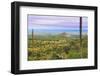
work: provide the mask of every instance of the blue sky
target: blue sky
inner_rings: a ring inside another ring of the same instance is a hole
[[[80,21],[79,18],[81,17],[67,16],[63,17],[65,16],[49,16],[35,15],[28,15],[28,30],[30,33],[33,28],[34,30],[34,32],[39,34],[40,33],[58,33],[62,32],[75,33],[79,33],[80,29],[79,28]],[[88,18],[86,17],[82,17],[82,29],[83,33],[86,33],[88,30],[87,31],[88,27]]]

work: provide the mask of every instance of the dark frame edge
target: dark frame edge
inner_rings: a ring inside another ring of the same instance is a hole
[[[15,12],[14,9],[15,9],[14,2],[12,2],[11,5],[11,73],[13,73],[14,75],[15,71],[15,67],[14,54],[15,53],[14,48],[14,20],[15,22],[14,17]]]
[[[98,7],[95,7],[94,12],[95,10],[95,14],[94,23],[95,21],[94,28],[94,34],[95,32],[94,40],[95,44],[94,47],[95,53],[94,58],[95,62],[94,60],[95,68],[98,69]]]
[[[71,71],[76,71],[89,70],[98,69],[94,66],[86,66],[82,67],[77,67],[65,68],[56,68],[48,69],[44,69],[32,70],[21,70],[15,74],[18,74],[16,75],[21,74],[27,74],[40,73],[47,73],[54,72],[58,72]]]
[[[46,7],[50,8],[48,7],[53,8],[61,8],[65,9],[68,8],[69,10],[69,8],[78,9],[82,9],[89,10],[93,10],[97,8],[97,6],[92,6],[78,5],[73,5],[65,4],[61,4],[49,3],[45,3],[37,2],[39,3],[35,2],[31,2],[19,1],[15,1],[12,3],[16,3],[20,6],[28,6],[41,7]],[[67,6],[66,7],[66,5],[67,5]],[[73,7],[74,7],[75,8],[73,8]]]
[[[19,34],[18,31],[19,31],[19,25],[18,25],[19,23],[17,23],[18,19],[17,17],[18,17],[19,15],[18,15],[19,9],[18,9],[18,6],[16,6],[16,2],[13,2],[11,3],[11,72],[12,74],[18,74],[19,73],[19,52],[17,51],[18,49],[15,48],[20,47],[18,46],[18,43],[19,43]],[[18,41],[17,41],[17,38],[18,38]],[[18,12],[17,12],[18,11]],[[16,12],[17,12],[17,13]],[[17,16],[18,15],[18,16]],[[17,18],[17,19],[16,18]],[[17,36],[18,36],[18,37]],[[18,42],[18,43],[17,42]]]

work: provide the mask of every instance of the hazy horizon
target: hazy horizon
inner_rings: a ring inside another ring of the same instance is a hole
[[[65,16],[67,17],[57,16],[44,16],[40,15],[42,16],[38,15],[40,16],[36,15],[28,15],[28,31],[29,35],[32,31],[33,30],[34,30],[34,34],[55,34],[65,32],[71,34],[76,34],[76,35],[80,34],[80,19],[79,21],[80,17],[71,17],[67,16],[69,17]],[[89,32],[88,31],[88,25],[87,27],[88,23],[88,18],[86,17],[82,17],[82,34]]]

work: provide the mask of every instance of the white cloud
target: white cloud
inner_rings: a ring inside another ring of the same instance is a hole
[[[79,28],[73,28],[75,27],[71,28],[70,27],[68,28],[69,27],[64,28],[66,27],[62,27],[50,26],[45,26],[37,25],[39,26],[34,25],[36,26],[29,26],[28,29],[49,29],[53,30],[51,29],[55,30],[53,29],[58,30],[62,29],[65,30],[79,30]]]
[[[44,19],[43,20],[41,19],[37,19],[39,20],[35,20],[30,23],[33,24],[58,24],[62,22],[64,22],[64,20],[50,20],[46,19],[48,20]]]

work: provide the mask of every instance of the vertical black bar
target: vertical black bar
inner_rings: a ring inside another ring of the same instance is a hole
[[[81,50],[82,44],[82,17],[80,17],[80,45],[81,57],[82,59],[82,48]]]
[[[95,42],[94,47],[94,52],[95,50],[94,54],[94,58],[95,62],[94,60],[95,68],[98,68],[98,23],[97,25],[98,21],[98,9],[99,8],[95,7],[95,12],[94,25],[94,35],[95,33],[94,40],[94,44]]]
[[[80,45],[82,41],[82,17],[80,17]]]
[[[16,54],[15,52],[16,57],[15,55],[16,63],[15,61],[16,65],[15,68],[16,66],[16,73],[18,73],[20,68],[20,18],[19,7],[20,7],[15,1],[15,29],[14,27],[15,31],[15,50]]]
[[[14,18],[15,20],[14,16],[15,12],[14,9],[15,7],[13,2],[11,5],[11,72],[14,73],[15,69],[15,65],[14,52],[15,54],[14,47],[14,20],[15,22]]]
[[[32,50],[34,46],[34,39],[33,41],[34,35],[33,37],[34,33],[34,30],[32,28]]]
[[[20,46],[19,41],[19,36],[20,38],[19,31],[20,33],[19,26],[19,20],[20,22],[19,18],[20,20],[19,15],[19,6],[15,3],[17,2],[13,2],[12,4],[11,2],[11,35],[12,33],[11,37],[12,41],[11,39],[11,71],[13,74],[17,74],[19,71],[20,66],[19,57],[20,59],[19,55],[20,57],[19,52],[20,48],[19,50],[20,47],[18,46]]]

